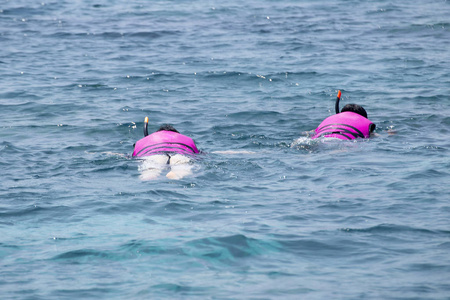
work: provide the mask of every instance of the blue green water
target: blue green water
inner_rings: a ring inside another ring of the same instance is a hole
[[[306,1],[136,1],[11,1],[0,1],[0,299],[449,299],[450,291],[450,95],[450,3],[446,1]],[[196,174],[179,180],[140,181],[139,161],[131,158],[134,142],[143,137],[143,117],[150,116],[149,131],[155,131],[163,122],[172,124],[182,133],[192,137],[206,154],[196,164]],[[308,140],[301,133],[313,129],[334,111],[334,101],[339,88],[343,93],[342,105],[352,102],[363,105],[377,128],[375,138],[357,142]],[[223,150],[246,151],[254,154],[226,154],[214,152]]]

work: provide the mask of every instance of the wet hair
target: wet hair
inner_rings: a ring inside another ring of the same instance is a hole
[[[170,131],[174,132],[179,133],[173,126],[168,124],[165,124],[161,126],[157,131],[157,132],[160,131]]]
[[[348,111],[356,113],[366,118],[368,117],[367,114],[366,110],[361,106],[356,104],[348,104],[344,106],[341,111],[342,112]]]

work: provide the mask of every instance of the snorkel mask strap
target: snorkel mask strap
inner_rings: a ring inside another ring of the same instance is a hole
[[[339,103],[341,95],[341,91],[339,89],[338,94],[336,99],[335,108],[336,113],[337,115],[340,111],[339,110]]]
[[[149,121],[148,117],[145,117],[144,124],[144,137],[148,136],[148,121]]]

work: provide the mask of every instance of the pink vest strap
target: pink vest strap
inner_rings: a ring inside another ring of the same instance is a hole
[[[337,114],[333,115],[325,119],[318,127],[315,131],[315,135],[311,138],[314,139],[321,137],[332,137],[341,139],[350,140],[358,138],[366,138],[370,137],[371,130],[375,125],[368,119],[356,113],[352,112],[344,112]]]
[[[134,158],[135,156],[139,157],[171,152],[186,155],[190,155],[194,154],[199,153],[194,141],[190,137],[171,131],[160,131],[153,133],[136,142],[134,151],[132,155]]]

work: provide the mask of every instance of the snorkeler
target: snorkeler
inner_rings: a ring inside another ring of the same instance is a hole
[[[367,118],[367,113],[362,106],[355,104],[346,104],[339,113],[339,103],[341,95],[341,91],[339,89],[336,101],[335,108],[336,114],[325,119],[315,130],[312,137],[314,139],[321,137],[329,137],[347,140],[352,140],[358,138],[369,138],[371,134],[377,126]]]
[[[139,167],[142,172],[140,179],[147,180],[156,179],[164,170],[171,169],[165,176],[170,179],[180,179],[188,175],[192,174],[192,166],[191,161],[195,154],[200,153],[195,144],[194,139],[181,134],[171,125],[163,125],[155,132],[149,135],[148,132],[148,118],[146,116],[144,124],[144,138],[136,142],[132,156],[135,157],[143,158],[143,164]]]

